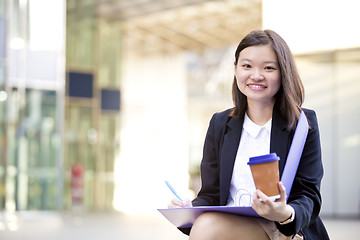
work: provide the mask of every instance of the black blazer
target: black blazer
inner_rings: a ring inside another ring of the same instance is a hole
[[[323,174],[321,155],[320,139],[316,115],[313,110],[303,109],[311,127],[309,131],[299,165],[288,200],[288,202],[295,210],[295,220],[291,223],[284,225],[276,224],[279,230],[284,234],[288,236],[301,232],[305,237],[305,239],[329,239],[325,228],[321,220],[318,216],[321,205],[320,184]],[[193,206],[220,205],[226,205],[228,200],[230,186],[236,154],[238,149],[241,134],[243,126],[243,118],[233,117],[229,117],[230,109],[223,112],[214,114],[211,120],[206,136],[203,152],[203,158],[201,164],[201,173],[202,187],[197,197],[193,201]],[[270,152],[275,152],[280,157],[279,166],[280,177],[281,176],[294,134],[294,131],[287,130],[286,123],[279,110],[274,108],[272,119],[272,127],[270,139]]]

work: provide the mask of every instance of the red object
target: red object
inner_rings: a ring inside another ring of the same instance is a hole
[[[73,165],[71,173],[71,187],[72,203],[75,204],[79,204],[83,202],[84,194],[84,184],[83,177],[84,169],[82,165],[80,164],[77,164]]]

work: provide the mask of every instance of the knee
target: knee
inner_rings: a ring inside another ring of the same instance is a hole
[[[204,213],[198,217],[193,225],[192,229],[190,233],[190,240],[207,240],[230,239],[257,239],[255,240],[264,239],[269,239],[263,229],[257,221],[251,218],[242,216],[223,213],[215,212],[207,212],[209,213]]]
[[[213,226],[219,219],[218,213],[208,212],[204,212],[206,213],[201,214],[196,220],[194,224],[196,228],[197,227],[206,227]]]
[[[219,225],[220,217],[218,213],[208,212],[209,213],[204,213],[199,216],[194,223],[190,233],[190,239],[199,240],[205,239],[208,240],[216,240],[221,239],[221,231],[223,230]]]

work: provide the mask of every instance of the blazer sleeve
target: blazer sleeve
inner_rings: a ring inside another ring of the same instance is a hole
[[[215,113],[212,117],[210,121],[205,140],[203,150],[203,156],[200,167],[201,175],[201,181],[202,185],[197,197],[192,201],[194,206],[212,206],[219,205],[220,201],[220,193],[219,170],[219,155],[222,138],[226,127],[227,120],[229,117],[229,110],[219,113]]]
[[[323,169],[321,157],[321,151],[319,131],[316,114],[313,110],[304,110],[305,114],[307,117],[310,127],[303,151],[298,168],[288,200],[288,203],[295,209],[295,218],[293,222],[283,225],[276,223],[277,227],[284,235],[290,236],[307,228],[314,223],[320,211],[321,204],[320,183],[323,176]]]

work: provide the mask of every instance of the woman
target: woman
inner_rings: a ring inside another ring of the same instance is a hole
[[[316,116],[313,110],[301,109],[304,97],[304,89],[296,68],[294,60],[290,50],[284,40],[276,32],[269,30],[258,30],[250,33],[240,42],[235,53],[233,92],[234,107],[223,112],[214,114],[210,122],[204,145],[203,158],[201,164],[201,175],[202,187],[197,197],[192,202],[173,199],[169,207],[201,206],[210,205],[251,206],[262,218],[256,218],[215,212],[205,213],[198,217],[193,226],[190,233],[190,239],[296,239],[329,239],[325,228],[318,215],[321,206],[320,184],[323,174],[319,134]],[[285,188],[279,182],[280,198],[274,201],[259,190],[255,189],[250,169],[247,164],[249,157],[275,152],[280,157],[279,168],[280,176],[283,170],[301,110],[305,112],[309,125],[309,131],[299,165],[288,200],[286,200]]]

